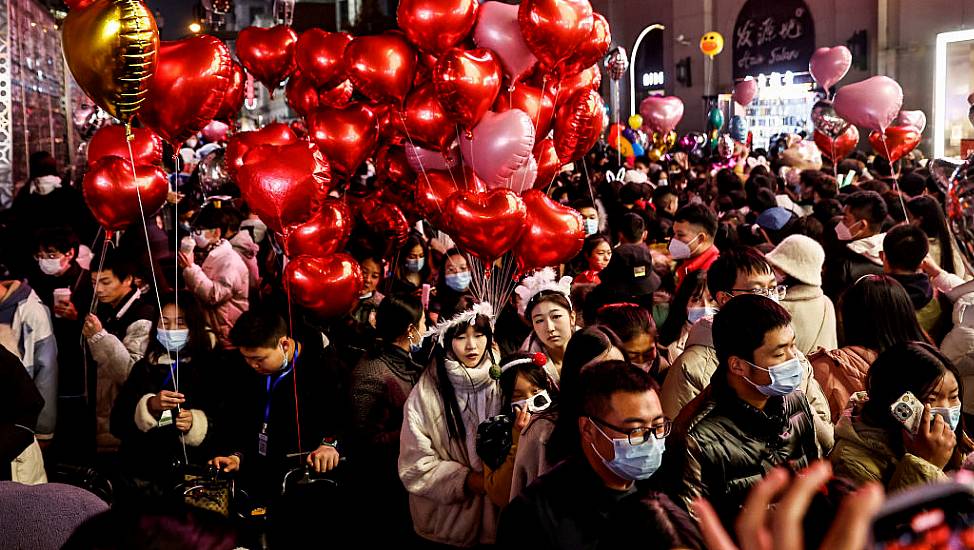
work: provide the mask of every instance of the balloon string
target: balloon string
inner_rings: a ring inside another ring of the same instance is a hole
[[[134,137],[131,130],[131,123],[126,124],[126,144],[128,149],[130,165],[132,170],[133,182],[136,192],[145,239],[149,261],[155,296],[161,320],[163,315],[158,283],[155,271],[155,261],[152,254],[151,244],[149,239],[147,226],[141,193],[136,170],[136,166],[131,142]]]
[[[905,219],[908,223],[911,221],[909,215],[902,192],[899,186],[899,168],[894,169],[893,162],[889,151],[885,132],[885,128],[881,129],[883,147],[886,154],[886,158],[890,164],[890,168],[893,179],[893,188],[897,193],[899,200]]]
[[[108,247],[111,243],[110,232],[106,232],[106,237],[102,244],[102,248],[99,256],[98,269],[96,273],[100,274],[104,268],[104,264]],[[84,353],[84,364],[83,379],[84,395],[87,401],[89,394],[88,365],[88,353]],[[97,293],[95,292],[97,284],[93,288],[93,292],[91,300],[88,310],[89,315],[94,314],[97,301]],[[86,339],[82,333],[80,336],[80,343],[83,348],[86,343]]]
[[[461,170],[463,177],[464,185],[466,189],[471,189],[467,176],[466,171],[462,169],[463,165],[462,152],[462,139],[459,125],[454,125],[457,133],[457,142],[461,147]],[[473,136],[471,135],[469,139],[470,143],[470,149],[471,167],[474,177],[476,177],[475,161],[474,157]],[[453,174],[451,172],[451,178],[453,178]]]
[[[294,363],[292,366],[292,377],[293,393],[295,404],[295,419],[296,427],[297,447],[299,455],[303,454],[303,450],[301,434],[300,413],[298,387],[297,376],[298,378],[298,371],[296,362],[293,358]],[[285,287],[287,296],[289,327],[289,334],[294,344],[293,354],[295,359],[298,352],[297,346],[297,342],[294,337],[293,303],[290,288],[285,281]]]
[[[176,234],[177,238],[174,244],[174,252],[178,257],[180,243],[178,236],[178,191],[179,175],[181,170],[180,165],[181,156],[174,150],[173,160],[175,171],[173,179],[173,192],[175,197],[174,208],[174,217],[173,221],[177,229]],[[175,309],[179,312],[179,266],[177,261],[173,280]],[[173,373],[174,386],[174,390],[178,392],[179,349],[175,349],[175,368],[177,372]],[[185,463],[189,463],[185,440],[182,433],[180,437]],[[170,367],[172,370],[172,363]]]
[[[835,147],[835,138],[830,138],[830,142],[831,154],[833,173],[833,177],[837,179],[838,178],[837,173],[837,169],[838,159],[836,158]]]

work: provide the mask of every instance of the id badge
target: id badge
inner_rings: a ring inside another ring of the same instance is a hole
[[[161,413],[158,425],[160,427],[165,427],[170,425],[173,423],[172,410],[166,410]]]
[[[262,456],[266,457],[267,453],[268,437],[266,433],[258,433],[258,453]]]

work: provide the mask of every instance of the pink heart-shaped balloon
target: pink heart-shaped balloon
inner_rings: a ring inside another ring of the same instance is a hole
[[[905,110],[901,110],[891,125],[892,126],[914,126],[921,135],[926,126],[926,118],[925,113],[921,110],[915,110],[909,111]]]
[[[857,83],[846,85],[839,89],[833,102],[833,107],[837,114],[850,123],[868,129],[882,132],[888,127],[898,114],[902,106],[903,98],[903,91],[899,84],[894,80],[882,75],[878,75]]]
[[[641,101],[639,110],[644,120],[644,126],[652,131],[666,134],[675,128],[683,118],[684,108],[682,100],[674,96],[650,96]]]
[[[537,59],[531,52],[523,38],[518,21],[518,6],[506,4],[495,1],[488,1],[480,5],[473,34],[474,43],[479,47],[489,49],[496,53],[506,75],[514,82],[537,63]]]
[[[488,112],[474,129],[472,138],[461,137],[461,151],[465,164],[472,166],[477,175],[490,187],[508,187],[513,177],[531,158],[535,137],[533,122],[527,114],[517,108],[501,113]]]
[[[827,91],[847,74],[852,62],[852,54],[846,46],[837,46],[831,48],[823,47],[816,50],[810,59],[809,70],[815,81]]]
[[[757,95],[758,89],[756,79],[748,78],[735,84],[733,94],[733,99],[739,104],[746,107],[750,104]]]

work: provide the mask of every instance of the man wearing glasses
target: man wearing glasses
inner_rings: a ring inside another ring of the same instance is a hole
[[[664,413],[671,418],[675,418],[681,410],[710,384],[711,378],[718,367],[718,356],[714,345],[713,318],[702,318],[691,328],[684,351],[674,362],[668,372],[661,391],[661,401]],[[777,284],[773,269],[762,254],[753,247],[736,247],[723,252],[707,272],[707,288],[718,307],[722,307],[734,297],[744,295],[757,295],[779,302],[787,293],[786,287]],[[811,366],[803,354],[799,353],[799,360],[803,369],[803,377],[800,388],[805,394],[816,416],[816,429],[822,447],[830,450],[833,440],[833,428],[828,402],[812,373]]]
[[[689,510],[695,498],[704,497],[711,502],[726,526],[732,526],[751,487],[772,469],[784,465],[798,472],[824,455],[816,439],[814,415],[800,387],[805,375],[789,314],[783,307],[763,296],[745,294],[728,301],[715,317],[713,331],[719,366],[706,390],[690,403],[676,419],[659,478],[669,495],[679,498]]]
[[[662,414],[655,382],[649,374],[622,361],[606,361],[582,369],[577,383],[581,391],[579,415],[568,417],[567,409],[559,419],[577,428],[579,440],[574,456],[561,463],[523,491],[503,512],[498,533],[498,548],[524,548],[579,549],[596,548],[601,537],[607,534],[611,519],[620,502],[636,493],[636,481],[649,479],[660,466],[671,424]]]

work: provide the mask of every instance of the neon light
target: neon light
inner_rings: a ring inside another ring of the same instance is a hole
[[[957,31],[937,34],[935,56],[935,82],[933,113],[934,117],[934,158],[942,158],[945,153],[945,146],[944,133],[946,122],[946,81],[947,47],[950,43],[969,41],[974,40],[974,29]]]
[[[639,53],[639,48],[643,40],[648,33],[654,30],[664,30],[665,26],[658,24],[654,24],[645,28],[638,36],[631,51],[633,52],[632,64],[634,65]],[[631,66],[629,78],[630,82],[630,114],[637,113],[636,106],[636,96],[635,92],[636,80],[635,72]]]

